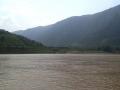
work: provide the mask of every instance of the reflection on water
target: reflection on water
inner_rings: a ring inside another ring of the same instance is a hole
[[[62,54],[64,55],[56,54],[27,54],[21,55],[23,54],[13,55],[0,55],[0,90],[120,90],[120,55],[113,55],[105,54],[107,55],[101,54],[102,55],[92,54]]]

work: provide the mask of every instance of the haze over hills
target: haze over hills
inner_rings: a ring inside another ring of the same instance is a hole
[[[32,53],[36,52],[43,53],[47,50],[48,50],[46,47],[41,44],[37,43],[38,42],[33,41],[21,36],[9,33],[9,32],[2,29],[0,29],[0,53]]]
[[[48,26],[38,27],[37,27],[22,31],[17,31],[13,33],[24,36],[32,40],[34,40],[43,44],[50,47],[71,47],[88,48],[97,48],[109,46],[112,47],[120,48],[120,5],[113,8],[111,8],[102,12],[101,12],[91,15],[77,16],[71,17]]]

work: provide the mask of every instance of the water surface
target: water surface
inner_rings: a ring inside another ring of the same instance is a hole
[[[2,54],[4,55],[0,55],[0,90],[120,90],[120,55],[106,54],[15,54],[7,55]]]

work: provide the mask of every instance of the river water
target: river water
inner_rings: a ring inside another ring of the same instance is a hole
[[[1,54],[0,57],[0,90],[120,90],[120,55],[110,54]]]

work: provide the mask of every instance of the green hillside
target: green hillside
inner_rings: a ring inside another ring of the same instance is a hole
[[[34,41],[28,39],[24,37],[18,35],[12,34],[4,30],[0,29],[0,53],[38,53],[36,52],[41,53],[48,52],[48,49],[44,46],[41,44],[37,43]]]

